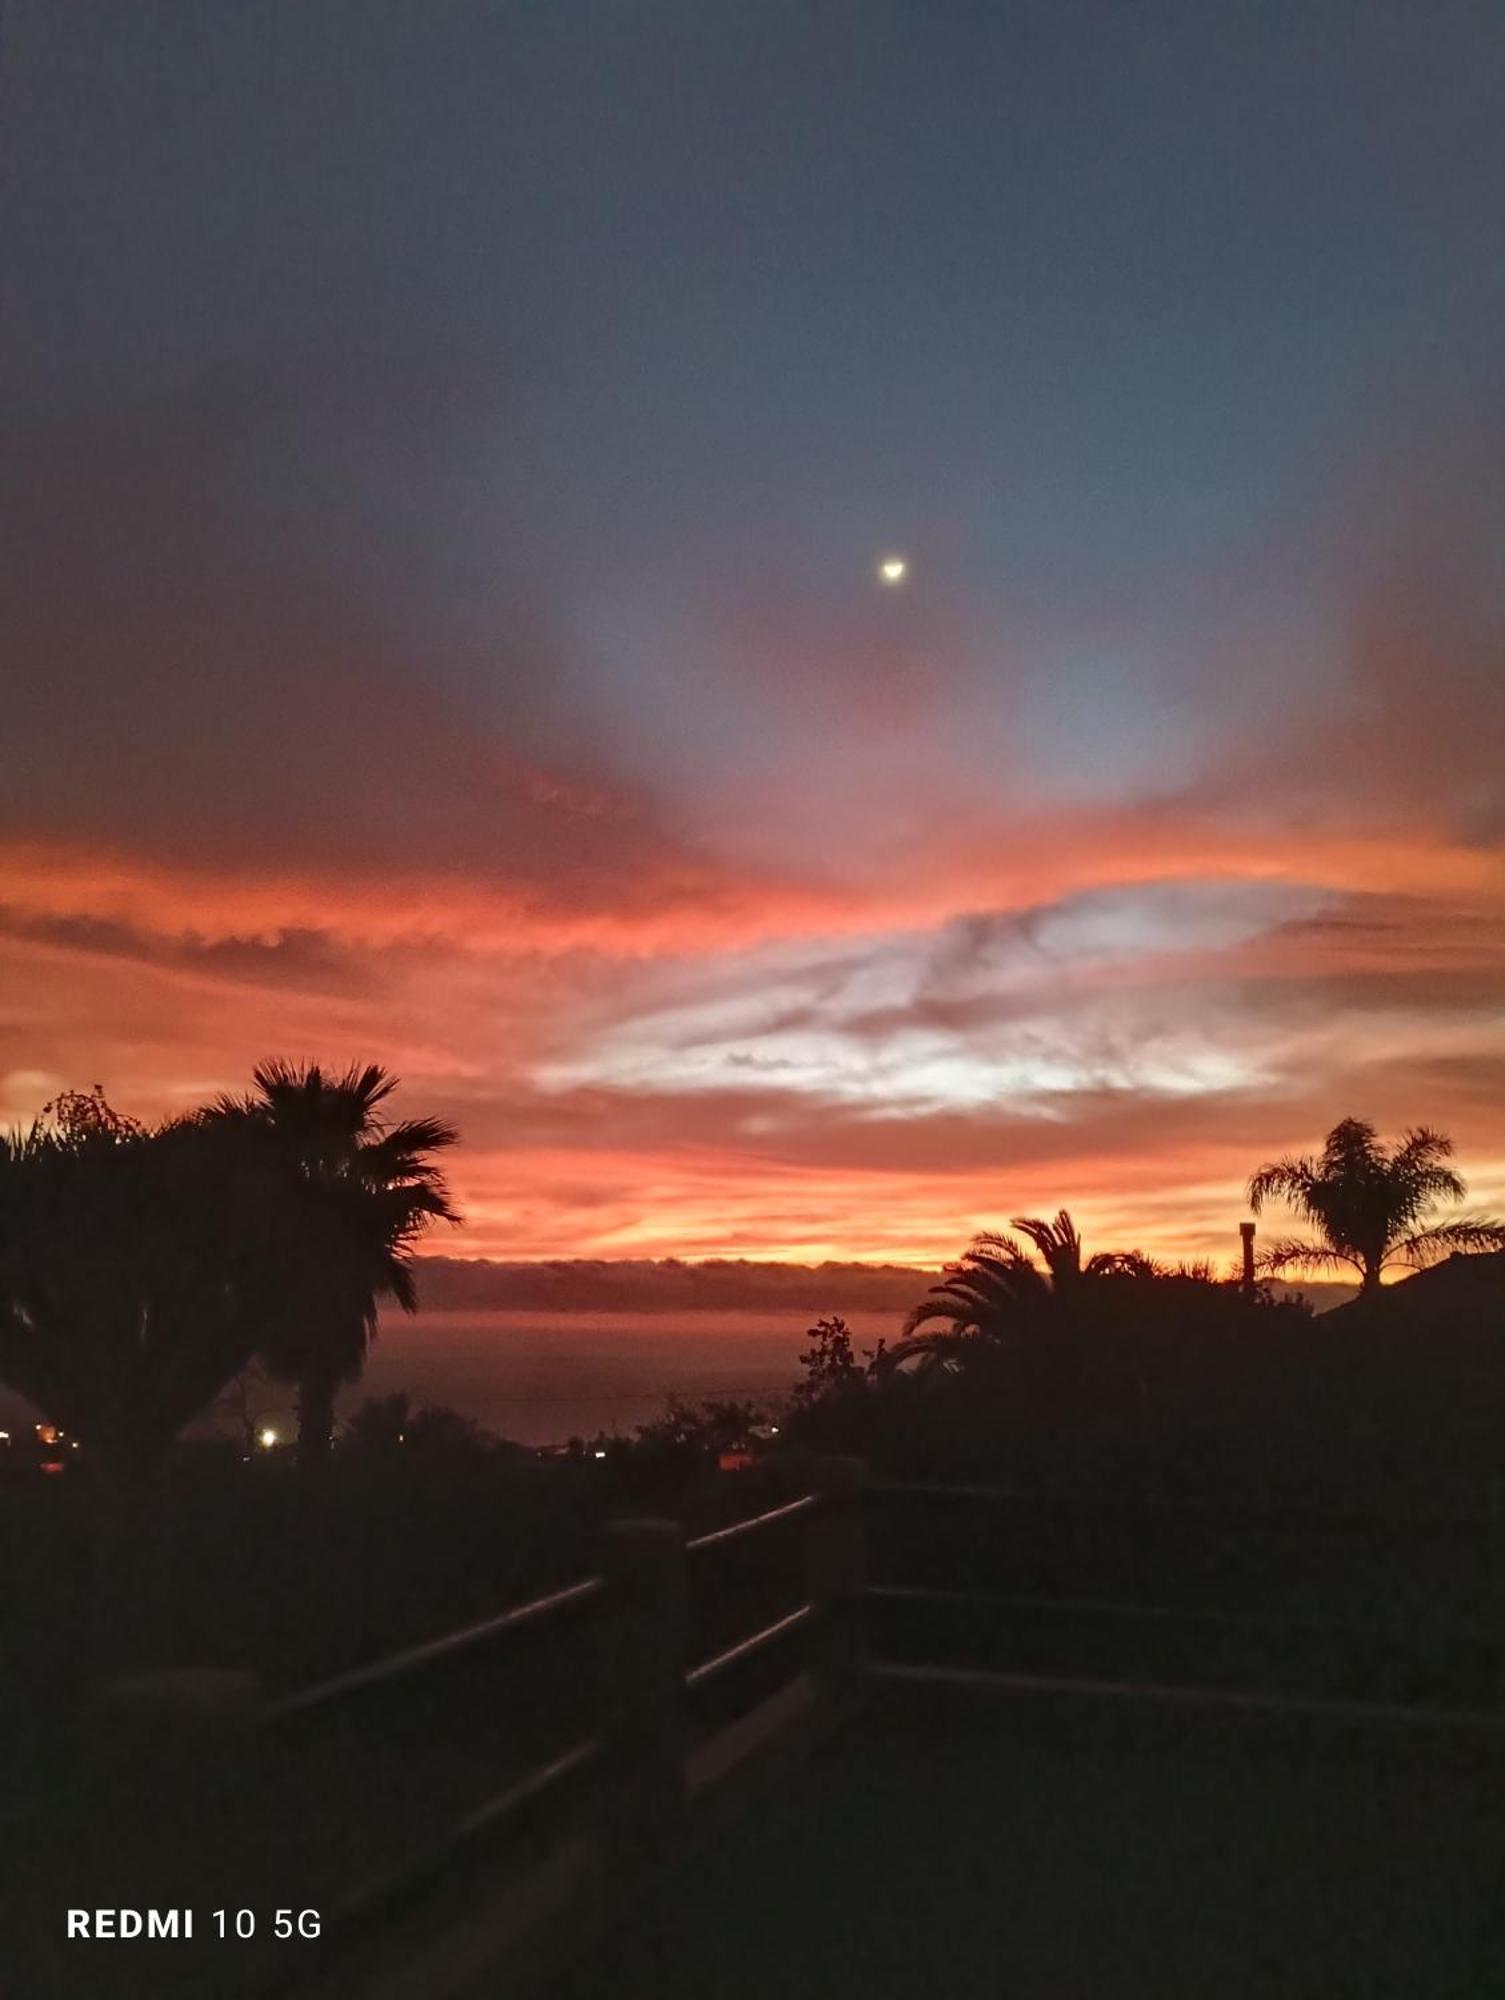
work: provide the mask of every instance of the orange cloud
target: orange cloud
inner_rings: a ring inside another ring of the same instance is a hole
[[[1229,1250],[1249,1168],[1350,1114],[1447,1126],[1484,1200],[1505,1191],[1505,817],[1496,744],[1505,737],[1505,649],[1467,451],[1451,470],[1389,468],[1377,524],[1355,478],[1260,547],[1023,634],[936,587],[834,609],[821,589],[766,577],[663,624],[638,671],[587,661],[514,576],[487,588],[476,636],[447,621],[448,583],[341,545],[315,577],[293,527],[254,508],[258,438],[296,462],[302,406],[229,395],[209,412],[148,413],[32,440],[6,492],[20,523],[0,843],[0,1116],[28,1117],[61,1085],[102,1081],[124,1108],[151,1115],[241,1082],[261,1056],[377,1057],[404,1076],[408,1102],[453,1118],[467,1141],[454,1160],[472,1253],[943,1258],[974,1228],[1066,1201],[1098,1240],[1184,1254]],[[1306,592],[1301,619],[1273,617],[1293,574]],[[386,383],[355,428],[378,436]],[[1077,652],[1130,666],[1075,672]]]

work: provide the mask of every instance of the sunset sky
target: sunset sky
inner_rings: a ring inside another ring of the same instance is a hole
[[[1017,1211],[1071,1207],[1092,1246],[1231,1255],[1249,1170],[1349,1115],[1449,1130],[1479,1206],[1505,1207],[1505,27],[1496,0],[1227,5],[656,0],[93,5],[11,0],[5,39],[3,774],[0,790],[0,1123],[97,1079],[120,1108],[151,1117],[245,1082],[260,1057],[375,1058],[403,1077],[402,1105],[458,1124],[459,1255],[941,1259]]]

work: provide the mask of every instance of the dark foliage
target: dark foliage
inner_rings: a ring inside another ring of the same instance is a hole
[[[1373,1126],[1350,1117],[1330,1130],[1320,1156],[1287,1156],[1262,1166],[1249,1182],[1248,1199],[1256,1215],[1272,1197],[1284,1200],[1318,1231],[1317,1239],[1283,1239],[1265,1247],[1260,1265],[1270,1275],[1296,1269],[1358,1273],[1364,1292],[1377,1290],[1385,1270],[1398,1265],[1420,1270],[1453,1253],[1505,1249],[1505,1225],[1490,1216],[1467,1216],[1440,1223],[1426,1220],[1439,1203],[1462,1201],[1467,1184],[1447,1163],[1453,1151],[1451,1139],[1427,1127],[1411,1129],[1388,1151],[1378,1140]]]
[[[434,1221],[457,1219],[444,1179],[432,1156],[456,1142],[453,1129],[434,1119],[388,1123],[382,1111],[396,1081],[375,1064],[327,1074],[320,1066],[267,1063],[256,1070],[251,1096],[221,1099],[202,1116],[204,1125],[236,1135],[252,1153],[271,1159],[298,1194],[286,1217],[281,1253],[292,1274],[288,1307],[267,1330],[259,1351],[273,1374],[299,1384],[299,1455],[313,1465],[326,1455],[333,1437],[335,1391],[360,1373],[383,1297],[412,1312],[418,1303],[411,1251]]]

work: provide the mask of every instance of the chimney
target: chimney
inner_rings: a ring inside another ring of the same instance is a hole
[[[1239,1226],[1242,1245],[1242,1285],[1245,1292],[1252,1292],[1255,1285],[1254,1243],[1256,1227],[1253,1221],[1243,1221]]]

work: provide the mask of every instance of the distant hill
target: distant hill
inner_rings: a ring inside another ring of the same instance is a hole
[[[1319,1315],[1347,1304],[1358,1296],[1359,1287],[1355,1284],[1326,1281],[1300,1283],[1272,1280],[1268,1286],[1277,1299],[1287,1300],[1304,1298]]]
[[[832,1261],[815,1265],[749,1260],[564,1260],[517,1262],[426,1257],[419,1264],[420,1302],[428,1310],[502,1310],[692,1312],[730,1310],[824,1314],[848,1311],[907,1311],[940,1276],[939,1269]],[[1353,1298],[1356,1287],[1321,1283],[1298,1285],[1276,1283],[1277,1297],[1306,1296],[1319,1313]]]

